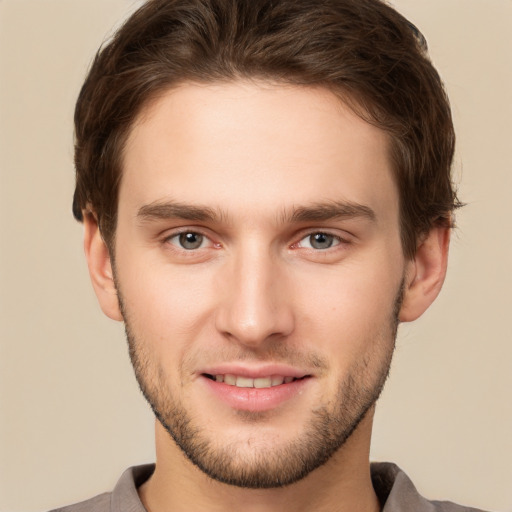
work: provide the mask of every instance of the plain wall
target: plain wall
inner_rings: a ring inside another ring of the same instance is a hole
[[[72,113],[78,91],[97,46],[136,5],[126,0],[0,0],[0,512],[31,512],[77,501],[112,488],[124,467],[154,460],[152,416],[139,392],[129,364],[122,327],[102,316],[90,286],[81,244],[82,228],[70,216],[74,177],[72,158]],[[510,396],[512,385],[512,149],[512,0],[394,0],[394,4],[422,30],[450,95],[458,137],[455,173],[462,199],[469,204],[456,215],[459,227],[453,236],[448,277],[440,298],[419,322],[401,327],[391,376],[377,410],[372,459],[398,462],[426,497],[447,499],[492,510],[512,511],[512,406]]]

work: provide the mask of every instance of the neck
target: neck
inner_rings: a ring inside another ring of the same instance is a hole
[[[215,481],[206,475],[188,460],[160,424],[156,422],[156,440],[157,462],[155,471],[151,478],[139,488],[139,495],[148,512],[178,512],[194,510],[209,512],[222,511],[232,509],[247,512],[305,512],[309,511],[322,512],[326,511],[349,512],[378,512],[380,506],[372,485],[370,474],[369,452],[373,411],[370,411],[341,449],[326,463],[298,482],[285,487],[270,489],[245,489]]]

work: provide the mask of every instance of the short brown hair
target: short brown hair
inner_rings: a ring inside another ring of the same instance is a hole
[[[279,83],[326,87],[334,91],[363,118],[388,132],[391,142],[391,152],[400,201],[401,234],[404,254],[409,258],[415,254],[418,237],[436,225],[450,226],[453,209],[459,205],[450,174],[455,140],[449,103],[439,76],[428,58],[425,40],[414,25],[381,0],[150,0],[129,18],[115,35],[97,54],[80,93],[75,110],[75,147],[76,187],[72,211],[78,220],[83,220],[83,210],[90,207],[97,216],[102,235],[111,251],[115,234],[119,183],[122,177],[121,160],[124,145],[135,118],[146,104],[160,92],[187,81],[206,83],[247,78],[267,79]]]

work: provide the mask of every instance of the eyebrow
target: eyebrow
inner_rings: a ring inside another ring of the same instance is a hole
[[[209,207],[186,204],[170,200],[165,202],[158,201],[142,206],[138,211],[137,216],[142,222],[155,220],[178,219],[203,222],[211,222],[216,221],[225,216],[219,211]]]
[[[365,218],[371,221],[376,221],[376,214],[370,207],[358,203],[342,201],[329,201],[316,203],[306,206],[297,206],[283,211],[279,218],[282,223],[291,223],[319,222],[338,219],[359,218]],[[138,210],[137,218],[144,222],[159,220],[178,219],[201,222],[219,222],[229,216],[221,210],[205,206],[181,203],[170,200],[165,201],[157,201],[143,206]]]
[[[289,216],[285,213],[282,217],[291,223],[310,222],[318,222],[338,219],[359,218],[365,218],[371,221],[376,221],[376,215],[374,210],[367,206],[358,203],[341,201],[331,201],[323,203],[316,203],[310,206],[293,208]]]

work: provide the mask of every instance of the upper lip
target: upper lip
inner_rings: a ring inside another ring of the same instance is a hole
[[[275,375],[286,377],[293,377],[298,379],[311,375],[311,373],[302,369],[283,364],[268,364],[255,366],[245,365],[238,363],[223,363],[217,365],[205,368],[198,373],[203,374],[213,375],[211,376],[229,374],[253,379],[267,377]]]

